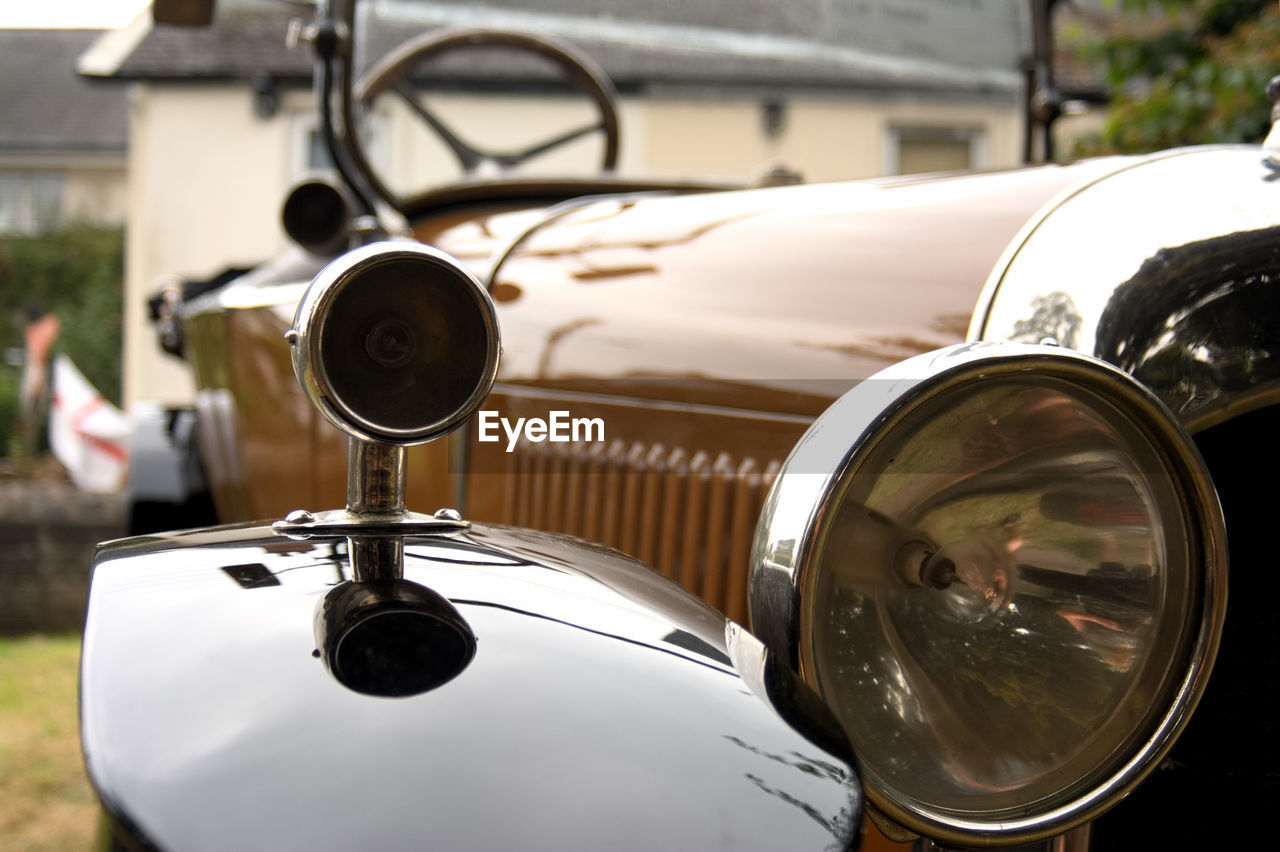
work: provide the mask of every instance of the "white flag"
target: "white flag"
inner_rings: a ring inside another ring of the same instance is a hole
[[[52,450],[77,487],[84,491],[95,493],[113,493],[122,489],[128,467],[128,438],[130,426],[127,416],[101,396],[66,356],[59,353],[53,361],[52,403],[49,421],[49,437]]]

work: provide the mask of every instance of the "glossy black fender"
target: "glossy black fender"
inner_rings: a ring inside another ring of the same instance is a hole
[[[145,847],[172,849],[828,849],[852,845],[860,823],[861,794],[847,745],[824,707],[746,632],[656,574],[615,552],[545,534],[488,527],[406,541],[405,578],[453,631],[453,611],[474,639],[473,652],[457,651],[461,669],[406,697],[377,697],[347,687],[331,676],[312,621],[333,588],[350,588],[344,540],[291,541],[263,527],[232,527],[115,542],[98,550],[82,656],[82,743],[90,776],[117,832]]]
[[[1280,189],[1277,171],[1257,146],[1219,146],[1183,149],[1119,162],[1115,171],[1073,187],[1045,206],[1025,227],[994,268],[978,304],[969,333],[970,340],[1053,341],[1119,366],[1155,392],[1194,434],[1239,415],[1280,403],[1280,360],[1272,355],[1280,324]]]

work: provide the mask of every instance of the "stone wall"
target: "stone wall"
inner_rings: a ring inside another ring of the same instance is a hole
[[[122,495],[104,496],[82,494],[65,482],[0,478],[0,636],[26,633],[78,631],[82,628],[89,581],[91,551],[95,543],[125,535],[127,502]]]

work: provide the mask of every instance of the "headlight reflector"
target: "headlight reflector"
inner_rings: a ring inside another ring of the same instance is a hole
[[[1018,842],[1050,835],[1094,816],[1138,781],[1170,746],[1203,688],[1217,643],[1225,601],[1225,542],[1220,511],[1202,463],[1182,428],[1143,387],[1103,362],[1054,348],[983,344],[954,347],[907,361],[859,385],[822,415],[796,447],[770,493],[757,534],[752,579],[752,624],[767,643],[789,656],[844,723],[863,766],[869,798],[880,810],[914,831],[949,842]]]

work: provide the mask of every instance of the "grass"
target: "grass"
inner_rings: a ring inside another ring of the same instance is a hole
[[[31,636],[19,638],[0,638],[0,848],[9,852],[71,852],[92,848],[97,822],[97,803],[83,770],[78,741],[77,680],[80,640],[78,636]]]

